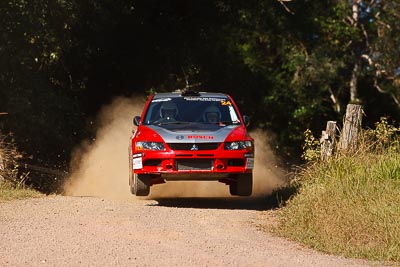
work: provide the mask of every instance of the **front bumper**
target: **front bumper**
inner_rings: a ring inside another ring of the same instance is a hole
[[[132,156],[134,173],[139,174],[151,174],[159,177],[165,180],[220,180],[236,174],[248,173],[252,173],[254,162],[254,153],[242,150],[234,151],[217,151],[146,151],[135,153]]]

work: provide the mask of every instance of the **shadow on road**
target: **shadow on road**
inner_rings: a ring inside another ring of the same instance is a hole
[[[153,199],[159,203],[157,204],[151,204],[151,205],[167,207],[186,208],[212,209],[227,209],[250,210],[266,210],[273,209],[274,206],[267,202],[265,197],[253,198],[228,198],[230,197],[222,198],[207,198],[193,197],[185,198],[159,198]]]
[[[158,204],[148,204],[150,205],[157,206],[181,208],[215,209],[250,210],[255,210],[260,211],[276,209],[284,206],[288,200],[298,192],[298,187],[288,187],[276,190],[269,195],[257,197],[197,197],[165,198],[167,197],[159,198],[153,198]]]

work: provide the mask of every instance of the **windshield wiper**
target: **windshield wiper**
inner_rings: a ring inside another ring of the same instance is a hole
[[[177,125],[184,124],[188,124],[191,122],[179,121],[162,121],[160,122],[155,122],[152,124],[161,125]]]
[[[229,121],[223,121],[219,122],[220,124],[225,125],[232,125],[237,123],[239,122]]]
[[[209,124],[223,126],[231,125],[239,123],[236,121],[221,121],[219,122],[205,122],[202,124]]]

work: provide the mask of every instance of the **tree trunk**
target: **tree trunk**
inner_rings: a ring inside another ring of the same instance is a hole
[[[359,64],[358,60],[359,59],[355,60],[354,66],[352,72],[350,83],[350,103],[356,104],[359,103],[357,88],[358,78]],[[359,5],[361,1],[362,0],[353,0],[352,3],[352,26],[356,28],[358,27],[359,13]]]
[[[361,0],[353,0],[352,7],[352,13],[353,25],[357,25],[358,19],[358,9],[360,1]]]
[[[346,153],[351,153],[355,151],[357,147],[358,135],[361,128],[362,118],[362,105],[348,104],[347,106],[345,118],[342,132],[340,137],[339,148],[340,151]]]
[[[359,102],[357,89],[358,79],[358,64],[357,61],[354,65],[350,82],[350,103],[357,103]]]

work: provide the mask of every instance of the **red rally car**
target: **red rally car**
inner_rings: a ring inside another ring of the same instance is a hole
[[[230,195],[248,196],[252,193],[254,157],[254,141],[249,135],[246,128],[250,118],[241,115],[233,99],[228,95],[220,93],[200,92],[187,90],[171,93],[161,93],[150,96],[144,108],[142,115],[134,117],[133,122],[137,128],[131,137],[129,149],[129,182],[131,193],[138,196],[149,196],[151,186],[169,181],[180,181],[184,180],[197,181],[210,181],[215,180],[229,185]]]

